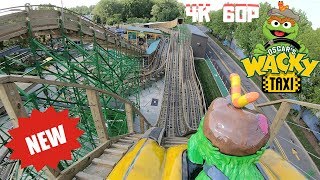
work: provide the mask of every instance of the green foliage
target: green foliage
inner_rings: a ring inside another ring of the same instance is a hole
[[[309,57],[311,57],[313,59],[320,60],[320,40],[320,28],[314,30],[311,28],[307,28],[302,34],[301,31],[297,40],[303,42],[306,47],[308,48],[309,52]]]
[[[185,24],[195,24],[195,22],[192,22],[192,17],[190,16],[185,16],[184,21]]]
[[[238,25],[235,23],[224,23],[223,20],[223,13],[222,9],[220,10],[211,12],[209,15],[210,15],[210,22],[205,22],[204,24],[211,29],[212,29],[213,34],[222,39],[232,40],[233,39],[233,35]]]
[[[151,0],[122,0],[122,4],[124,4],[124,12],[125,17],[124,21],[130,18],[143,18],[141,19],[147,18],[151,18],[151,10],[154,4],[155,3]]]
[[[149,19],[147,18],[143,18],[131,17],[133,18],[128,18],[126,22],[127,23],[131,24],[132,23],[145,23],[149,22]]]
[[[181,3],[179,3],[175,0],[100,0],[98,4],[94,7],[93,13],[97,22],[104,24],[106,23],[112,25],[120,22],[135,23],[143,23],[151,21],[151,22],[156,21],[167,21],[172,20],[178,17],[185,17],[184,13],[185,9],[184,5]]]
[[[319,73],[320,75],[320,70],[319,68],[315,68],[314,72],[310,75],[312,76],[308,78],[303,78],[302,84],[302,93],[295,95],[297,96],[299,100],[304,101],[310,102],[311,103],[320,104],[320,78]],[[314,111],[314,113],[317,113],[319,111]],[[314,110],[316,109],[311,109]]]
[[[175,0],[157,0],[155,4],[155,6],[154,4],[151,11],[151,15],[158,21],[168,21],[173,20],[178,17],[183,16],[184,16],[185,8],[183,4],[179,3]]]
[[[312,24],[307,18],[306,13],[301,10],[298,10],[298,11],[293,8],[293,11],[297,13],[300,17],[300,19],[298,23],[299,27],[299,33],[297,37],[298,40],[302,34],[303,35],[307,32],[313,29],[312,28],[311,26]]]
[[[49,3],[50,4],[40,4],[40,6],[33,8],[36,10],[54,10],[54,6],[53,5]]]
[[[252,52],[256,45],[257,44],[266,42],[266,38],[264,36],[262,32],[262,29],[263,25],[267,18],[267,14],[268,12],[271,8],[270,4],[266,2],[267,3],[260,3],[259,19],[253,19],[252,22],[242,23],[237,23],[239,24],[234,34],[235,35],[235,39],[237,39],[237,44],[243,49],[245,54],[251,55]]]
[[[302,92],[300,93],[295,95],[298,99],[299,100],[317,104],[320,104],[320,78],[319,73],[320,75],[319,63],[309,78],[303,77],[302,80]],[[309,50],[309,56],[311,59],[320,60],[320,53],[319,55],[320,47],[320,30],[319,28],[316,30],[311,30],[300,36],[301,40],[305,43],[305,45]],[[309,109],[319,118],[320,118],[319,113],[320,111],[315,109]],[[301,106],[301,111],[305,111],[305,108]]]
[[[95,6],[93,5],[88,7],[86,6],[78,6],[71,8],[69,8],[70,10],[82,15],[87,15],[91,14]]]
[[[102,24],[114,24],[122,20],[124,17],[123,10],[124,12],[124,6],[121,0],[100,0],[98,4],[95,7],[93,11],[93,13],[100,22]]]

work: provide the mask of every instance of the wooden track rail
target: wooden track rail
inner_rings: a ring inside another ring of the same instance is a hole
[[[165,87],[163,97],[161,110],[157,125],[166,129],[165,130],[166,136],[170,137],[175,136],[183,136],[192,132],[196,131],[202,116],[204,115],[206,108],[201,85],[195,71],[193,53],[189,42],[182,42],[178,43],[178,39],[180,35],[179,32],[171,31],[172,32],[168,49],[168,52],[166,56],[165,83]]]

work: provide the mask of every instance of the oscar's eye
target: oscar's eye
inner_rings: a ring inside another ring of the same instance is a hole
[[[271,24],[273,27],[277,27],[281,24],[276,20],[272,20]]]
[[[287,29],[291,27],[292,26],[290,22],[284,22],[283,25],[283,27]]]

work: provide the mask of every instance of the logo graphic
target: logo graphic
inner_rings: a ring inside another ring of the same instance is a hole
[[[193,4],[189,3],[185,4],[186,8],[186,16],[192,16],[192,21],[195,22],[203,22],[203,18],[205,18],[205,21],[208,22],[210,21],[209,12],[210,3],[208,3],[202,2],[204,3]]]
[[[223,5],[223,22],[252,22],[252,19],[257,18],[259,18],[259,4],[232,4],[228,3]]]
[[[263,78],[262,83],[262,88],[264,92],[275,92],[279,93],[284,92],[292,92],[292,93],[301,91],[301,78],[296,76],[294,73],[287,73],[285,77],[280,77],[283,75],[279,74],[271,74],[261,77]]]
[[[263,45],[261,44],[257,44],[254,50],[254,57],[250,58],[246,58],[241,61],[245,68],[247,73],[247,77],[251,77],[256,73],[261,76],[263,76],[262,81],[262,89],[264,93],[283,92],[301,92],[301,77],[309,77],[320,61],[312,60],[308,57],[308,49],[302,44],[294,41],[298,34],[299,28],[298,23],[300,17],[291,10],[288,5],[285,6],[281,0],[278,4],[279,9],[273,8],[268,13],[268,18],[265,22],[262,30],[265,37],[267,38],[268,42]]]
[[[81,147],[80,143],[76,139],[83,134],[83,131],[77,128],[77,123],[79,122],[79,118],[68,118],[68,109],[60,112],[56,112],[53,107],[49,107],[44,113],[37,110],[33,110],[30,118],[19,118],[19,127],[11,130],[9,132],[13,139],[5,146],[13,150],[10,159],[17,160],[21,160],[21,168],[24,168],[32,164],[38,172],[40,170],[47,165],[55,169],[56,169],[60,160],[72,160],[71,151]]]

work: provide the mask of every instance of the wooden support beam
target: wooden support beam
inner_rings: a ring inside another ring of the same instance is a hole
[[[22,100],[17,89],[15,84],[13,83],[8,83],[4,84],[0,84],[0,98],[5,109],[8,115],[12,121],[13,127],[18,127],[18,117],[28,117],[28,115],[23,105]]]
[[[103,115],[102,108],[101,110],[101,105],[99,97],[98,92],[94,90],[88,90],[87,88],[86,92],[88,100],[95,126],[99,139],[101,143],[107,141],[108,139],[107,126],[106,128],[105,121]]]
[[[44,170],[46,172],[47,178],[47,179],[51,180],[55,180],[60,174],[61,171],[58,169],[54,169],[48,166],[46,166],[41,170]]]
[[[5,108],[8,115],[12,121],[14,127],[18,127],[18,118],[24,118],[28,117],[28,115],[24,107],[23,103],[16,86],[14,83],[7,83],[3,84],[0,84],[0,98]],[[49,180],[50,179],[54,179],[60,174],[60,170],[55,170],[49,167],[45,166],[44,169]]]
[[[108,141],[110,140],[107,141],[103,143],[92,151],[80,159],[75,163],[70,166],[61,172],[59,176],[55,179],[59,180],[72,179],[76,174],[84,169],[91,164],[92,160],[102,155],[105,149],[111,146],[112,141]]]
[[[280,100],[271,101],[263,103],[257,104],[254,106],[258,107],[262,107],[269,106],[277,104],[279,104],[285,101],[284,99],[280,99]]]
[[[282,102],[280,107],[273,121],[272,122],[270,129],[270,138],[269,140],[270,142],[273,141],[273,140],[283,124],[286,119],[289,112],[291,108],[291,104],[287,102]]]
[[[69,83],[58,81],[49,80],[43,79],[37,79],[29,77],[22,77],[19,75],[0,75],[0,84],[10,82],[30,83],[41,84],[46,84],[58,86],[62,86],[78,88],[92,90],[94,90],[109,96],[113,97],[123,103],[126,103],[131,104],[131,102],[129,100],[125,99],[118,95],[112,92],[89,86],[84,85],[80,84],[73,83]],[[144,116],[143,115],[136,107],[132,106],[133,111],[140,116]],[[147,121],[144,122],[151,126],[151,124]]]
[[[145,121],[144,117],[140,116],[140,129],[141,133],[144,133],[145,131],[144,121]]]
[[[128,129],[128,133],[130,133],[134,132],[133,129],[133,112],[131,104],[125,103],[125,108],[127,123]]]

